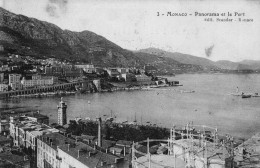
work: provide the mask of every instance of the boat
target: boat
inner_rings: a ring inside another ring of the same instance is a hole
[[[242,94],[242,98],[251,98],[252,95],[248,95]]]
[[[181,90],[181,93],[195,93],[195,91],[193,90]]]

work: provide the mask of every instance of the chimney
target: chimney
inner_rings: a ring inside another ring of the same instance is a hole
[[[108,153],[108,149],[106,147],[106,153]]]
[[[80,155],[80,150],[78,150],[78,159]]]
[[[112,153],[115,154],[115,150],[113,149]]]
[[[125,145],[123,151],[124,149],[124,156],[126,156],[126,148]]]
[[[91,152],[88,152],[89,157],[91,157]]]
[[[102,122],[101,117],[99,117],[98,120],[98,146],[101,147],[102,147],[102,139],[101,135],[102,135],[101,131],[102,127],[101,129],[102,125],[101,126]]]
[[[98,119],[97,117],[98,123],[98,144],[96,144],[100,147],[102,147],[102,140],[101,133],[102,135],[101,131],[101,127],[102,121],[100,116]]]
[[[68,145],[68,152],[70,148],[70,144],[66,144]]]

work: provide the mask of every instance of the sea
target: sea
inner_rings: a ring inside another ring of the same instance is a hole
[[[171,77],[166,77],[170,80],[178,81],[184,86],[172,87],[166,87],[143,90],[123,91],[96,93],[92,93],[69,95],[63,97],[63,101],[67,103],[67,116],[69,121],[78,117],[83,119],[87,118],[94,119],[101,116],[104,119],[108,117],[114,117],[116,122],[122,122],[126,121],[131,122],[135,120],[140,124],[150,124],[169,128],[174,125],[178,127],[184,126],[188,123],[192,123],[200,129],[202,125],[206,128],[217,128],[222,135],[229,134],[235,137],[244,138],[248,138],[260,131],[260,97],[243,98],[239,96],[230,95],[236,93],[238,88],[239,92],[250,93],[260,93],[260,75],[256,74],[182,74]],[[39,110],[41,114],[47,115],[50,119],[50,123],[57,122],[57,106],[60,100],[59,96],[54,97],[30,98],[14,98],[6,100],[0,100],[0,111],[35,111]]]

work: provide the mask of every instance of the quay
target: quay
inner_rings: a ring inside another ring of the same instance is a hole
[[[49,92],[59,90],[71,88],[75,88],[75,86],[83,85],[85,83],[89,83],[92,81],[81,81],[77,82],[67,83],[52,85],[53,86],[48,86],[36,88],[28,89],[13,91],[4,92],[0,92],[0,99],[3,99],[8,98],[12,96],[20,95],[33,94],[45,92]]]

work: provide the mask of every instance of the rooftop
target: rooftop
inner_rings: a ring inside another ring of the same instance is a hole
[[[92,147],[81,142],[77,142],[76,141],[75,146],[72,147],[70,146],[68,151],[68,145],[59,146],[59,150],[60,148],[62,151],[75,158],[82,163],[89,167],[97,167],[101,166],[101,162],[108,164],[106,165],[114,164],[116,160],[116,159],[120,159],[120,158],[114,155],[106,153],[100,152],[102,151],[97,150]]]
[[[39,139],[47,144],[54,149],[57,150],[57,146],[68,145],[66,144],[71,144],[70,146],[76,145],[75,144],[75,140],[73,140],[59,133],[55,132],[54,133],[46,134],[43,135],[39,137]]]

